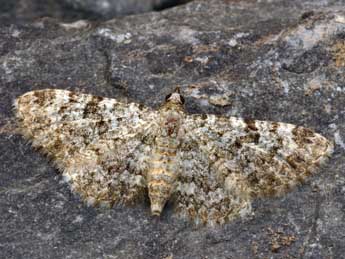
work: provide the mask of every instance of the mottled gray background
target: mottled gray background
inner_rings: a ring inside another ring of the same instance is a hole
[[[0,0],[0,217],[0,258],[147,258],[151,259],[200,258],[259,258],[305,258],[312,259],[345,258],[345,187],[345,72],[345,0],[215,0],[175,1],[181,4],[173,8],[174,1],[143,0],[139,1],[41,0]],[[116,208],[109,210],[87,207],[71,192],[47,158],[35,151],[15,131],[11,106],[13,99],[26,91],[50,87],[74,90],[138,102],[156,108],[167,93],[179,84],[186,98],[186,110],[191,113],[208,112],[256,119],[288,122],[309,127],[335,141],[335,151],[330,161],[306,183],[282,197],[254,201],[254,215],[216,228],[197,227],[175,218],[170,204],[159,220],[150,217],[148,202],[131,208]]]

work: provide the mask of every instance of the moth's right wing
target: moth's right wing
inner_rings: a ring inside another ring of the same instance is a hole
[[[182,170],[177,189],[177,209],[181,214],[185,214],[198,222],[209,223],[222,223],[228,221],[232,218],[247,211],[253,198],[257,197],[278,195],[286,192],[312,174],[319,165],[332,154],[333,144],[324,137],[306,128],[286,123],[252,120],[246,120],[234,117],[220,117],[213,115],[192,115],[186,117],[184,125],[186,132],[181,150],[180,161]]]
[[[33,146],[49,156],[60,170],[71,185],[72,189],[78,193],[87,201],[92,204],[96,203],[109,204],[134,201],[145,189],[143,173],[147,164],[147,160],[150,150],[151,132],[155,126],[152,122],[157,120],[158,113],[134,103],[126,104],[113,99],[72,92],[64,90],[47,89],[29,92],[19,97],[14,103],[20,131],[27,139],[31,141]]]

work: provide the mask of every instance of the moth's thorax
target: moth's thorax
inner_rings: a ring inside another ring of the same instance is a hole
[[[175,104],[167,107],[163,106],[160,112],[159,126],[151,156],[150,167],[147,174],[147,178],[150,201],[151,201],[151,211],[153,215],[160,215],[161,212],[166,202],[170,197],[174,187],[175,182],[178,176],[177,154],[180,143],[181,131],[181,126],[183,122],[184,114],[180,106]]]
[[[169,109],[165,110],[161,110],[160,115],[160,119],[159,123],[160,129],[159,127],[160,134],[161,136],[166,137],[176,138],[182,123],[183,123],[183,113],[179,110],[172,109]]]

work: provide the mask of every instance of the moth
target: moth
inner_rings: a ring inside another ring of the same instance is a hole
[[[254,120],[205,114],[186,114],[184,110],[184,98],[178,88],[165,98],[165,101],[157,111],[136,103],[126,103],[112,99],[64,90],[50,89],[31,91],[15,99],[15,111],[21,134],[27,139],[31,141],[33,146],[49,156],[70,185],[72,190],[80,195],[88,204],[110,206],[117,204],[133,204],[148,195],[152,215],[160,215],[168,199],[173,203],[175,212],[180,216],[189,218],[197,224],[222,224],[251,211],[251,203],[254,198],[281,195],[311,175],[332,152],[333,144],[324,137],[307,128],[285,123]]]

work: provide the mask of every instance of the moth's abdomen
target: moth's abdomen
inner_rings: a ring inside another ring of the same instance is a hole
[[[176,158],[177,147],[171,143],[168,145],[164,142],[157,141],[157,145],[152,154],[152,158],[149,169],[147,173],[147,179],[149,195],[151,203],[151,211],[153,215],[160,215],[163,208],[166,202],[169,198],[173,190],[175,182],[177,177]]]

